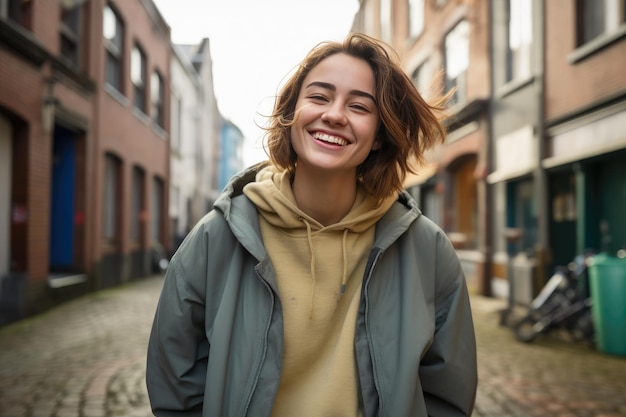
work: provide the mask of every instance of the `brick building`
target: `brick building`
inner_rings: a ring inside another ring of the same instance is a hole
[[[626,206],[626,135],[623,128],[626,124],[626,73],[620,69],[626,64],[626,2],[585,0],[562,2],[510,0],[492,5],[494,94],[492,119],[494,151],[494,171],[488,178],[494,189],[494,206],[499,207],[500,215],[494,218],[494,283],[502,282],[507,275],[517,302],[528,303],[539,291],[557,265],[566,265],[587,248],[615,253],[626,246],[626,223],[622,220]],[[506,251],[509,259],[507,271]]]
[[[429,164],[407,183],[426,215],[438,222],[456,245],[471,285],[481,293],[510,297],[511,303],[528,304],[548,279],[556,265],[565,265],[587,247],[615,254],[626,246],[626,222],[622,221],[626,203],[626,134],[626,72],[622,70],[626,61],[626,2],[609,0],[580,0],[568,2],[551,2],[543,0],[362,0],[352,28],[385,40],[398,51],[405,69],[425,96],[455,87],[446,143],[431,153]]]
[[[214,89],[211,52],[209,38],[204,38],[198,44],[172,45],[171,82],[170,176],[169,215],[170,221],[171,251],[176,250],[186,235],[201,218],[211,209],[221,187],[218,180],[218,169],[223,160],[228,157],[228,152],[220,144],[223,140],[220,134],[222,124]]]
[[[0,324],[42,310],[71,296],[144,276],[152,272],[152,255],[154,250],[166,249],[169,241],[166,203],[169,186],[169,113],[170,29],[150,0],[58,0],[40,1],[0,0]]]
[[[548,231],[551,260],[555,264],[565,264],[586,248],[594,248],[614,254],[620,249],[626,249],[626,222],[623,217],[626,209],[626,73],[623,69],[626,65],[626,1],[599,1],[581,0],[558,7],[551,2],[544,2],[546,24],[545,69],[545,134],[541,167],[546,170],[547,181]],[[573,207],[565,202],[574,202]]]
[[[484,292],[489,292],[489,261],[486,257],[490,237],[488,233],[488,197],[484,179],[489,168],[488,142],[489,138],[489,123],[488,100],[490,95],[489,40],[488,23],[489,11],[487,2],[462,0],[362,0],[352,30],[369,34],[390,44],[399,55],[403,67],[418,89],[427,100],[434,101],[442,94],[452,94],[449,101],[449,117],[445,122],[448,132],[445,143],[430,153],[428,165],[418,168],[418,175],[409,177],[405,185],[417,199],[423,212],[445,230],[457,249],[470,285]]]

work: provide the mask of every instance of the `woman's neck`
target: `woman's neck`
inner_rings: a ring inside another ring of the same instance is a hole
[[[357,188],[357,182],[354,174],[350,175],[338,175],[329,173],[326,175],[314,175],[298,174],[297,168],[292,183],[292,191],[297,204],[300,209],[323,225],[327,226],[338,222],[346,216],[350,212],[356,198]]]

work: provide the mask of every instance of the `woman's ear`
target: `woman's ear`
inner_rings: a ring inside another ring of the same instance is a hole
[[[382,147],[381,140],[378,138],[376,138],[373,143],[372,146],[371,150],[373,151],[377,151],[378,150]]]

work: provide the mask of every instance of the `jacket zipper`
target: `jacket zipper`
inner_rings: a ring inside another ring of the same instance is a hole
[[[383,401],[377,375],[377,367],[374,352],[373,343],[371,337],[371,333],[369,329],[369,321],[368,317],[369,313],[369,284],[375,267],[382,253],[382,249],[377,249],[376,253],[374,253],[374,258],[367,273],[364,289],[365,293],[364,295],[365,301],[365,320],[366,334],[370,351],[370,356],[372,363],[372,371],[375,388],[379,399],[379,410],[378,415],[383,415],[382,411],[383,409]]]
[[[268,336],[269,330],[271,323],[271,319],[273,312],[273,307],[275,302],[275,298],[273,293],[269,285],[257,270],[255,272],[257,276],[266,288],[270,296],[271,300],[271,305],[270,312],[264,334],[263,351],[257,364],[253,383],[247,396],[245,406],[243,409],[242,417],[247,416],[253,394],[257,386],[263,363],[264,363],[267,352],[268,340]]]

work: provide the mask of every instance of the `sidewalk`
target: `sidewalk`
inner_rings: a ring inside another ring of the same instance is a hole
[[[604,354],[585,345],[567,341],[556,335],[543,337],[530,344],[516,342],[511,329],[499,325],[500,311],[506,307],[506,301],[474,296],[472,300],[478,347],[479,373],[479,388],[473,417],[499,417],[503,416],[526,417],[626,417],[626,358]]]
[[[144,380],[146,343],[162,282],[161,276],[89,295],[56,308],[46,313],[0,329],[0,417],[151,417]],[[479,389],[474,417],[611,417],[626,416],[626,358],[608,356],[583,346],[551,338],[545,338],[528,345],[516,342],[510,329],[499,326],[499,311],[506,305],[506,301],[474,296],[472,300],[479,351]]]
[[[44,314],[0,329],[0,417],[151,417],[145,386],[145,352],[151,324],[162,283],[161,276],[148,279],[91,294],[60,306]]]

